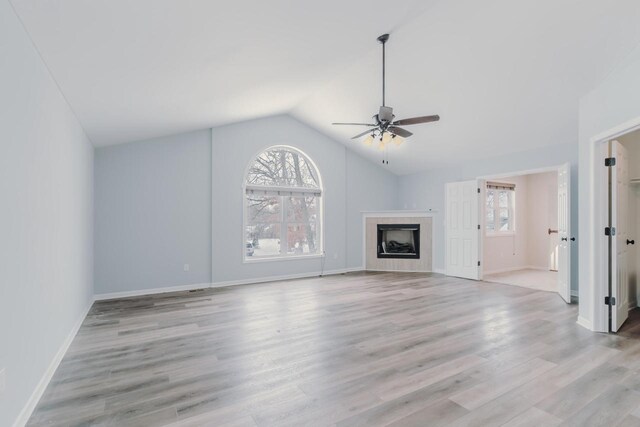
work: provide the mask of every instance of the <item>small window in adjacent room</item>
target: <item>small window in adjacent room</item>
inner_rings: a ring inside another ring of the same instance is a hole
[[[515,232],[515,184],[491,182],[488,181],[486,191],[486,214],[485,225],[487,234],[509,234]]]
[[[264,259],[291,258],[322,255],[322,187],[319,172],[309,157],[300,151],[288,146],[275,146],[269,148],[252,160],[245,182],[245,225],[244,258],[248,261]]]

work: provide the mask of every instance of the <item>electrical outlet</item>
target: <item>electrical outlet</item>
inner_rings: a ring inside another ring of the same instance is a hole
[[[5,368],[4,368],[0,370],[0,396],[2,396],[4,394],[6,385],[6,373]]]
[[[190,265],[188,264],[184,264],[183,270],[186,272],[190,271]]]

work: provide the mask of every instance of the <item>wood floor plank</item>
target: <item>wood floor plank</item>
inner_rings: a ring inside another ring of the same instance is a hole
[[[533,407],[515,417],[508,422],[502,425],[502,427],[554,427],[562,423],[562,419],[556,417],[546,412],[535,407]]]
[[[243,286],[161,294],[96,302],[93,306],[32,415],[29,426],[163,426],[184,427],[205,425],[256,426],[412,426],[505,426],[586,425],[601,425],[605,417],[626,426],[639,419],[640,393],[640,314],[632,312],[620,335],[593,334],[576,325],[577,306],[565,304],[557,295],[506,285],[471,281],[434,274],[390,273],[357,273]]]

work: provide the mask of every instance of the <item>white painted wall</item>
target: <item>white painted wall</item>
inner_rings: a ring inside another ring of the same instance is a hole
[[[0,1],[0,313],[0,369],[6,368],[6,389],[0,396],[0,426],[10,426],[16,421],[47,374],[52,372],[50,367],[85,314],[92,299],[93,229],[93,148],[7,1]],[[24,412],[19,424],[24,422],[29,414]]]
[[[576,235],[578,227],[577,157],[577,144],[571,143],[552,145],[539,149],[515,153],[510,153],[497,157],[480,159],[453,167],[432,170],[400,177],[399,192],[399,208],[404,209],[427,209],[431,208],[438,211],[435,217],[435,239],[434,270],[444,271],[444,252],[436,249],[444,247],[444,189],[447,182],[463,181],[483,176],[514,173],[521,171],[530,170],[559,165],[566,162],[571,162],[571,179],[573,188],[571,198],[571,207],[572,235]],[[572,255],[572,290],[578,290],[578,244],[574,244]]]
[[[580,302],[579,312],[581,324],[594,330],[602,331],[606,330],[606,320],[599,315],[603,313],[603,301],[596,301],[596,284],[601,287],[600,278],[596,278],[596,266],[600,259],[600,255],[595,253],[595,239],[602,239],[603,232],[595,227],[594,207],[596,206],[594,172],[596,165],[593,160],[595,147],[591,139],[627,122],[640,118],[640,46],[596,88],[584,97],[580,102],[579,155],[580,168],[579,207],[581,213],[579,233],[580,252],[579,263],[581,285],[579,294]],[[596,167],[600,167],[599,160]]]
[[[137,291],[189,284],[211,283],[211,133],[209,129],[184,134],[162,137],[147,141],[97,148],[95,158],[95,294]],[[184,271],[184,264],[189,264],[189,271]]]
[[[250,281],[277,276],[302,275],[318,272],[324,267],[320,258],[252,263],[243,263],[243,183],[246,167],[258,152],[270,145],[283,144],[299,148],[311,157],[319,168],[324,186],[325,272],[362,267],[362,211],[394,209],[397,205],[397,189],[398,177],[351,152],[342,145],[288,116],[277,116],[223,127],[96,149],[95,181],[96,197],[95,289],[97,295],[209,283]],[[191,271],[183,272],[183,265],[189,263]]]

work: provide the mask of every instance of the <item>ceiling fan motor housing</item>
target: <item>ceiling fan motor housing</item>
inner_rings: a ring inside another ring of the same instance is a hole
[[[382,123],[382,121],[386,122],[390,122],[392,121],[394,117],[393,112],[393,108],[384,106],[381,106],[379,111],[378,118]]]

